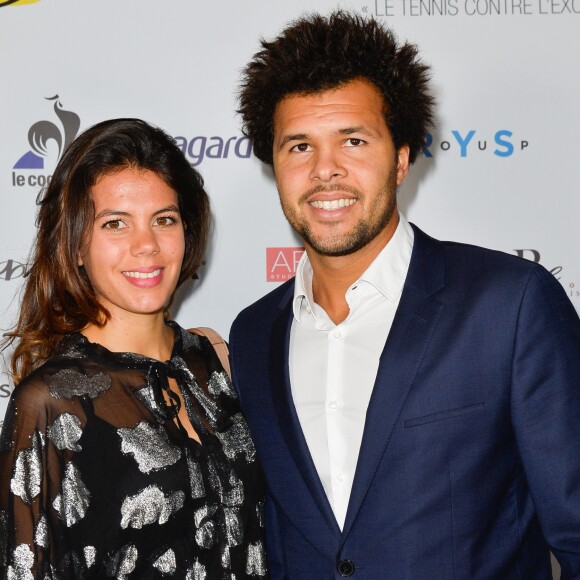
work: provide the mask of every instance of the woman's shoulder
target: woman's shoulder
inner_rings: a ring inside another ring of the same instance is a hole
[[[78,337],[65,337],[57,353],[50,357],[23,379],[14,389],[13,398],[20,398],[40,400],[65,399],[85,395],[95,395],[109,388],[111,383],[110,376],[97,364],[89,358],[83,350]]]
[[[218,397],[225,394],[225,399],[236,399],[236,395],[227,369],[225,364],[227,360],[227,345],[216,332],[212,331],[208,334],[205,328],[198,334],[195,329],[187,330],[177,327],[182,332],[183,350],[186,363],[197,379],[203,378],[202,383],[207,382],[206,389],[211,396]],[[220,353],[215,349],[220,347]]]
[[[197,329],[193,329],[187,330],[173,322],[172,325],[176,330],[176,335],[180,337],[184,354],[194,358],[200,358],[208,366],[213,370],[221,368],[221,364],[213,343],[220,337],[216,332],[214,336],[209,336],[203,328],[201,332],[196,332]]]
[[[46,361],[21,380],[14,388],[11,397],[9,409],[5,415],[9,416],[11,410],[18,415],[24,416],[29,418],[36,417],[47,416],[51,415],[53,408],[59,406],[59,400],[55,398],[53,389],[51,385],[51,377],[57,373],[60,367],[56,367],[52,358]]]

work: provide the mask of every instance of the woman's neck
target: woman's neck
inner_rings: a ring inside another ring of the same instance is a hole
[[[104,326],[90,324],[80,332],[90,341],[98,343],[112,352],[131,352],[143,355],[158,360],[164,361],[170,358],[174,342],[173,328],[166,326],[162,312],[157,315],[137,316],[122,320],[113,318],[106,322]]]

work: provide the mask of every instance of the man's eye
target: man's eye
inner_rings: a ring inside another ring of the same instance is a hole
[[[310,148],[309,144],[305,143],[301,143],[292,147],[290,151],[306,152],[310,150]]]
[[[359,146],[365,143],[365,141],[359,138],[350,138],[346,140],[346,146],[355,147]]]

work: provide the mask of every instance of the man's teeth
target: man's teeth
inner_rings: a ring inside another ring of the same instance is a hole
[[[130,271],[123,272],[124,275],[129,277],[134,278],[144,279],[157,277],[161,272],[161,269],[157,269],[149,273],[136,272]]]
[[[351,198],[347,199],[338,199],[330,201],[314,201],[310,202],[310,205],[317,209],[330,210],[336,210],[345,207],[351,206],[358,200]]]

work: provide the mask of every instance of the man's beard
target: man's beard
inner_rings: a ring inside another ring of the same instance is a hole
[[[298,216],[296,212],[286,204],[281,201],[283,211],[288,221],[293,228],[313,250],[322,255],[329,256],[343,256],[351,254],[366,246],[384,230],[396,211],[397,177],[397,169],[395,166],[388,177],[384,186],[372,203],[366,217],[360,219],[349,232],[332,234],[333,223],[327,223],[328,233],[323,236],[315,236],[309,223]],[[343,191],[353,194],[358,201],[364,197],[358,188],[337,184],[331,185],[319,185],[307,191],[299,200],[299,208],[315,193]]]

